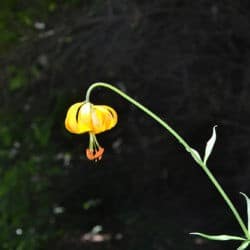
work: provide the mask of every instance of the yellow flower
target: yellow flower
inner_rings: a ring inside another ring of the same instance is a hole
[[[86,149],[86,155],[88,159],[93,160],[100,160],[104,152],[104,148],[100,146],[95,135],[106,131],[112,128],[116,125],[118,119],[116,111],[112,108],[108,106],[104,105],[94,105],[89,102],[79,102],[74,104],[68,109],[65,121],[65,126],[68,131],[76,134],[80,134],[88,132],[89,134],[89,148]]]

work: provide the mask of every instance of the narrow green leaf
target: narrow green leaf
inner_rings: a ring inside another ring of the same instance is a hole
[[[243,250],[247,248],[250,243],[249,241],[245,241],[236,249],[239,250]]]
[[[198,163],[202,162],[200,155],[201,154],[197,153],[199,152],[194,149],[192,147],[190,151],[189,151],[195,161]]]
[[[211,137],[208,141],[206,145],[204,159],[204,163],[205,165],[209,157],[212,152],[216,139],[216,129],[217,125],[216,124],[213,128],[213,132]]]
[[[238,236],[228,235],[210,235],[197,232],[193,232],[189,234],[196,235],[198,235],[199,236],[207,239],[210,240],[224,241],[231,240],[237,240],[244,241],[247,239]]]
[[[240,194],[242,194],[246,200],[247,206],[247,211],[248,225],[248,230],[250,233],[250,200],[248,196],[244,193],[240,192]]]

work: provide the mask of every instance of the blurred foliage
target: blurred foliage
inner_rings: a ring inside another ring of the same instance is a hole
[[[62,160],[60,159],[56,160],[56,146],[51,143],[51,131],[54,124],[54,117],[55,113],[51,113],[50,119],[38,114],[34,116],[30,114],[26,116],[23,112],[20,112],[20,105],[9,105],[9,100],[0,109],[0,115],[1,119],[0,128],[0,229],[0,249],[15,250],[24,250],[45,249],[45,244],[50,239],[61,233],[55,229],[55,224],[56,216],[59,216],[56,209],[58,205],[54,202],[53,193],[47,191],[52,188],[53,178],[58,178],[63,174],[60,170],[61,165],[57,162]],[[37,24],[43,24],[50,15],[57,10],[58,6],[57,1],[46,0],[38,1],[1,0],[0,3],[0,53],[3,54],[21,43],[26,41],[34,31]],[[40,77],[40,71],[34,64],[30,67],[18,65],[14,62],[5,67],[5,81],[8,83],[2,91],[8,96],[8,100],[20,91],[24,91],[34,81]],[[77,4],[78,1],[61,1],[61,5]]]
[[[67,7],[73,5],[77,5],[82,1],[78,0],[63,0],[59,1],[47,0],[27,0],[29,1],[21,0],[2,0],[0,3],[0,53],[6,52],[4,51],[19,42],[24,42],[27,40],[27,36],[31,33],[36,29],[43,28],[43,22],[45,22],[49,16],[55,12],[59,8]]]
[[[1,232],[0,237],[0,248],[9,250],[16,249],[20,250],[39,249],[44,249],[43,245],[49,238],[54,236],[57,232],[54,227],[55,219],[54,207],[56,206],[53,202],[53,192],[47,193],[52,185],[52,178],[58,177],[62,174],[55,160],[55,146],[50,141],[50,134],[52,123],[52,119],[45,120],[41,118],[37,118],[30,126],[27,126],[25,116],[21,113],[4,113],[2,110],[1,117],[6,117],[1,121],[0,128],[0,177],[1,181],[0,190],[0,228]],[[15,116],[15,122],[13,122],[11,115]],[[45,150],[44,147],[49,147],[50,143],[50,150]]]

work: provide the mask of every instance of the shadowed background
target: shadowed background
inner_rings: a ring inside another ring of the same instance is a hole
[[[250,63],[250,4],[246,1],[196,1],[190,2],[173,0],[139,1],[118,0],[96,1],[25,1],[3,0],[0,5],[0,118],[0,243],[1,249],[49,249],[95,250],[99,249],[160,250],[169,249],[198,250],[235,249],[238,245],[231,242],[210,242],[187,234],[193,230],[213,234],[241,234],[240,228],[219,195],[201,170],[175,139],[156,123],[120,97],[106,89],[95,89],[91,98],[93,103],[110,105],[118,111],[119,121],[115,128],[98,136],[98,140],[105,149],[105,154],[101,162],[89,162],[85,156],[85,150],[88,145],[88,135],[71,135],[64,129],[64,120],[68,106],[85,99],[85,92],[91,83],[99,81],[112,83],[158,114],[182,135],[193,147],[203,154],[206,142],[211,137],[213,125],[218,124],[216,145],[208,165],[230,196],[245,219],[246,212],[245,203],[239,192],[250,193],[249,142],[250,134],[249,121]]]

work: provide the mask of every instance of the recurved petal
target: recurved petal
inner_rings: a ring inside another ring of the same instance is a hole
[[[72,133],[76,133],[76,134],[80,133],[79,131],[77,119],[77,114],[79,110],[79,109],[83,103],[81,102],[77,102],[79,103],[76,103],[71,106],[70,107],[67,112],[65,120],[65,126],[68,131]]]
[[[105,131],[106,129],[104,121],[104,113],[102,112],[93,105],[91,114],[92,130],[93,133],[96,134],[100,133]]]
[[[115,125],[117,122],[117,115],[115,111],[115,110],[108,106],[102,105],[94,105],[92,111],[91,115],[92,119],[93,132],[96,134],[103,132],[110,129],[115,126]]]
[[[85,132],[91,132],[93,130],[92,121],[92,117],[93,109],[94,105],[89,102],[85,102],[79,110],[78,117],[78,126],[80,131]]]
[[[106,109],[107,113],[107,115],[105,117],[107,129],[111,129],[112,128],[116,125],[118,120],[118,116],[115,110],[112,108],[108,106],[104,105],[101,106],[105,109]]]

